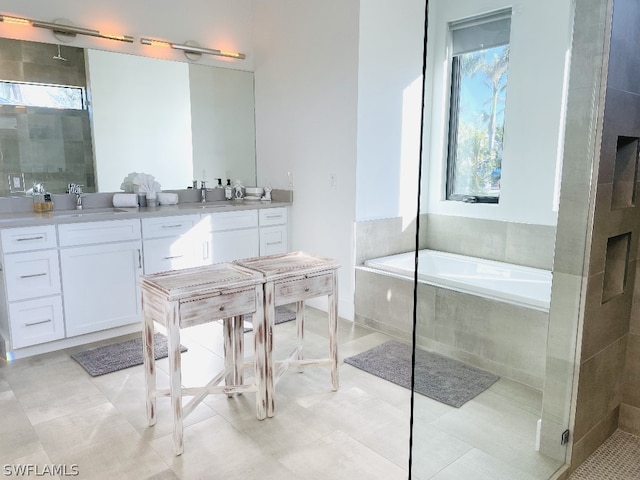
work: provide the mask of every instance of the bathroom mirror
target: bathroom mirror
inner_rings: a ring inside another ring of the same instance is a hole
[[[5,105],[0,108],[0,196],[21,194],[10,186],[10,178],[23,178],[27,190],[34,181],[44,182],[47,190],[53,193],[63,193],[70,182],[85,185],[85,192],[118,192],[123,179],[131,172],[144,172],[154,175],[164,190],[188,188],[194,180],[204,180],[212,187],[216,178],[240,179],[248,185],[256,182],[255,147],[254,93],[253,73],[244,71],[90,49],[0,38],[0,80],[70,85],[87,85],[87,110],[51,109]]]

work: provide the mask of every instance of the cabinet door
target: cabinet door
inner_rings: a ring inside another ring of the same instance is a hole
[[[60,252],[66,328],[67,337],[79,335],[124,325],[139,321],[140,301],[138,278],[142,273],[142,246],[140,241],[125,242],[63,249]]]
[[[251,228],[251,229],[211,232],[210,237],[208,258],[210,258],[210,263],[227,262],[247,258],[257,257],[259,253],[259,237],[257,228]]]
[[[260,256],[279,254],[288,252],[287,231],[287,225],[276,225],[278,226],[262,227],[260,230]]]
[[[181,237],[144,240],[144,268],[145,274],[155,273],[165,271],[174,270],[198,266],[203,264],[206,251],[205,242],[201,239],[191,236],[183,236]]]
[[[11,330],[11,342],[14,349],[25,347],[64,338],[64,323],[61,297],[57,295],[52,297],[13,303],[9,304],[9,318]]]

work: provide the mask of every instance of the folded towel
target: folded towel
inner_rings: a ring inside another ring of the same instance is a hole
[[[133,193],[116,193],[113,197],[113,206],[122,208],[123,207],[138,207],[138,198],[137,194]]]
[[[160,205],[174,205],[178,203],[178,194],[176,193],[161,192],[157,193],[157,198]]]

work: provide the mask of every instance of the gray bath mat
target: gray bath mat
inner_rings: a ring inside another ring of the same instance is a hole
[[[415,379],[414,388],[416,392],[448,405],[459,407],[485,390],[500,378],[490,373],[435,353],[417,349],[416,354]],[[345,358],[344,362],[391,382],[406,388],[411,388],[411,361],[412,349],[410,345],[391,340],[369,350],[349,358]]]
[[[141,336],[137,338],[84,351],[70,355],[77,362],[93,377],[102,375],[134,366],[143,364],[143,354],[142,339]],[[167,338],[163,334],[154,333],[154,351],[156,360],[162,358],[167,357]],[[187,351],[187,347],[181,346],[181,352]]]
[[[295,320],[296,316],[295,310],[292,310],[286,306],[277,306],[275,309],[275,317],[274,324],[279,324]],[[252,327],[251,323],[252,317],[251,315],[246,315],[244,319],[245,324],[244,333],[252,331]]]

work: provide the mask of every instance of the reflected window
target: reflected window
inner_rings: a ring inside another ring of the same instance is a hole
[[[495,203],[499,202],[502,165],[502,152],[504,125],[504,114],[508,76],[510,24],[511,9],[450,24],[452,44],[451,69],[451,85],[447,166],[447,199],[470,202]]]
[[[79,87],[72,87],[57,85],[51,85],[1,81],[0,84],[0,104],[8,105],[68,109],[83,110],[85,106],[83,89]]]

